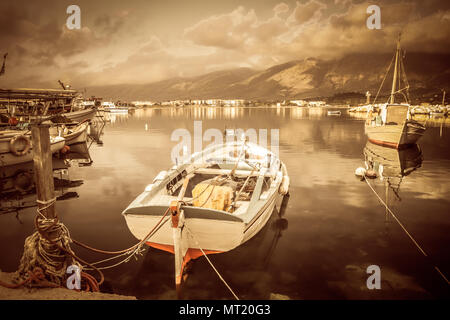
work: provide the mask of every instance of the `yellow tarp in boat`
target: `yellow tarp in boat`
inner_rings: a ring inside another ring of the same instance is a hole
[[[193,199],[193,205],[199,207],[207,208],[211,209],[227,211],[230,207],[232,203],[233,193],[233,189],[229,186],[222,186],[211,184],[207,182],[203,182],[196,185],[192,191]]]

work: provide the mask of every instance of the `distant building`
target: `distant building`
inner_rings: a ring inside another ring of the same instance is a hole
[[[245,102],[245,100],[243,99],[230,99],[226,100],[222,100],[222,104],[225,106],[243,106]]]
[[[309,103],[307,101],[303,100],[290,100],[290,103],[293,104],[297,105],[298,106],[305,106]]]
[[[326,102],[324,101],[309,101],[309,103],[308,103],[310,107],[322,107],[326,106]]]
[[[134,104],[136,106],[151,106],[157,103],[150,101],[133,101],[132,104]]]

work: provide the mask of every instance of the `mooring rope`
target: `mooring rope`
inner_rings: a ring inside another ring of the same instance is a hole
[[[192,237],[192,238],[196,243],[196,244],[201,251],[204,256],[213,269],[220,279],[222,281],[232,294],[236,300],[240,300],[238,297],[219,272],[215,267],[211,261],[203,250],[200,246],[195,236],[191,231],[185,224],[184,226],[188,232]]]
[[[110,269],[117,266],[127,262],[134,256],[135,258],[137,254],[142,255],[143,251],[146,251],[142,247],[146,241],[154,235],[170,218],[166,218],[163,222],[159,222],[152,230],[152,232],[147,235],[140,243],[140,245],[133,250],[133,249],[113,257],[102,260],[92,263],[90,264],[92,265],[96,265],[104,263],[109,261],[114,260],[122,256],[128,256],[123,260],[119,262],[109,266],[101,267],[96,267],[100,270]],[[84,266],[86,270],[91,270],[93,269],[87,268]]]
[[[159,221],[147,235],[140,241],[136,244],[129,248],[118,251],[108,251],[104,250],[96,249],[85,244],[72,238],[71,239],[74,243],[86,249],[90,250],[94,252],[105,254],[115,255],[124,253],[129,252],[144,243],[151,234],[156,230],[163,220],[166,217],[170,210],[171,209],[167,208],[164,214]]]
[[[396,216],[388,206],[382,199],[374,189],[369,182],[365,176],[364,175],[364,179],[367,184],[371,189],[380,201],[386,208],[399,225],[411,240],[418,249],[425,257],[429,258],[428,254],[426,253],[414,238]],[[447,278],[446,277],[437,266],[433,265],[434,268],[440,275],[445,281],[448,284],[450,284]]]
[[[77,256],[70,247],[70,243],[72,240],[69,231],[65,225],[59,222],[57,214],[56,213],[54,218],[48,218],[43,215],[42,211],[52,206],[56,202],[56,198],[46,201],[39,201],[45,205],[40,208],[38,206],[37,211],[38,214],[35,218],[35,226],[40,237],[39,242],[39,248],[41,247],[40,243],[43,239],[66,253],[74,259],[80,268],[82,263],[90,266],[94,270],[100,274],[100,281],[98,281],[92,276],[84,272],[81,273],[82,277],[86,283],[86,291],[92,290],[94,292],[100,292],[99,287],[104,281],[104,275],[99,269]],[[55,233],[60,231],[60,236],[56,239],[51,239],[46,235],[49,233]],[[59,277],[62,278],[66,272],[65,268],[61,268]],[[48,273],[47,268],[45,273]]]

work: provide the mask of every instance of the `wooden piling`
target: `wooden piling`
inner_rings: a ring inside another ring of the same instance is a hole
[[[55,196],[53,175],[51,146],[49,130],[50,125],[44,124],[34,124],[31,129],[34,170],[35,182],[38,204],[37,202],[38,207],[41,211],[42,215],[49,219],[56,218],[54,202],[50,205],[49,205]]]

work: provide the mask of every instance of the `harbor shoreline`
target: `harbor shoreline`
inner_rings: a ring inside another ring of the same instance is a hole
[[[0,300],[137,300],[137,298],[133,296],[126,296],[113,294],[109,294],[97,292],[79,292],[63,288],[33,288],[23,287],[15,289],[11,289],[0,286]],[[8,283],[12,283],[12,280],[14,273],[8,273],[0,271],[0,281]]]

